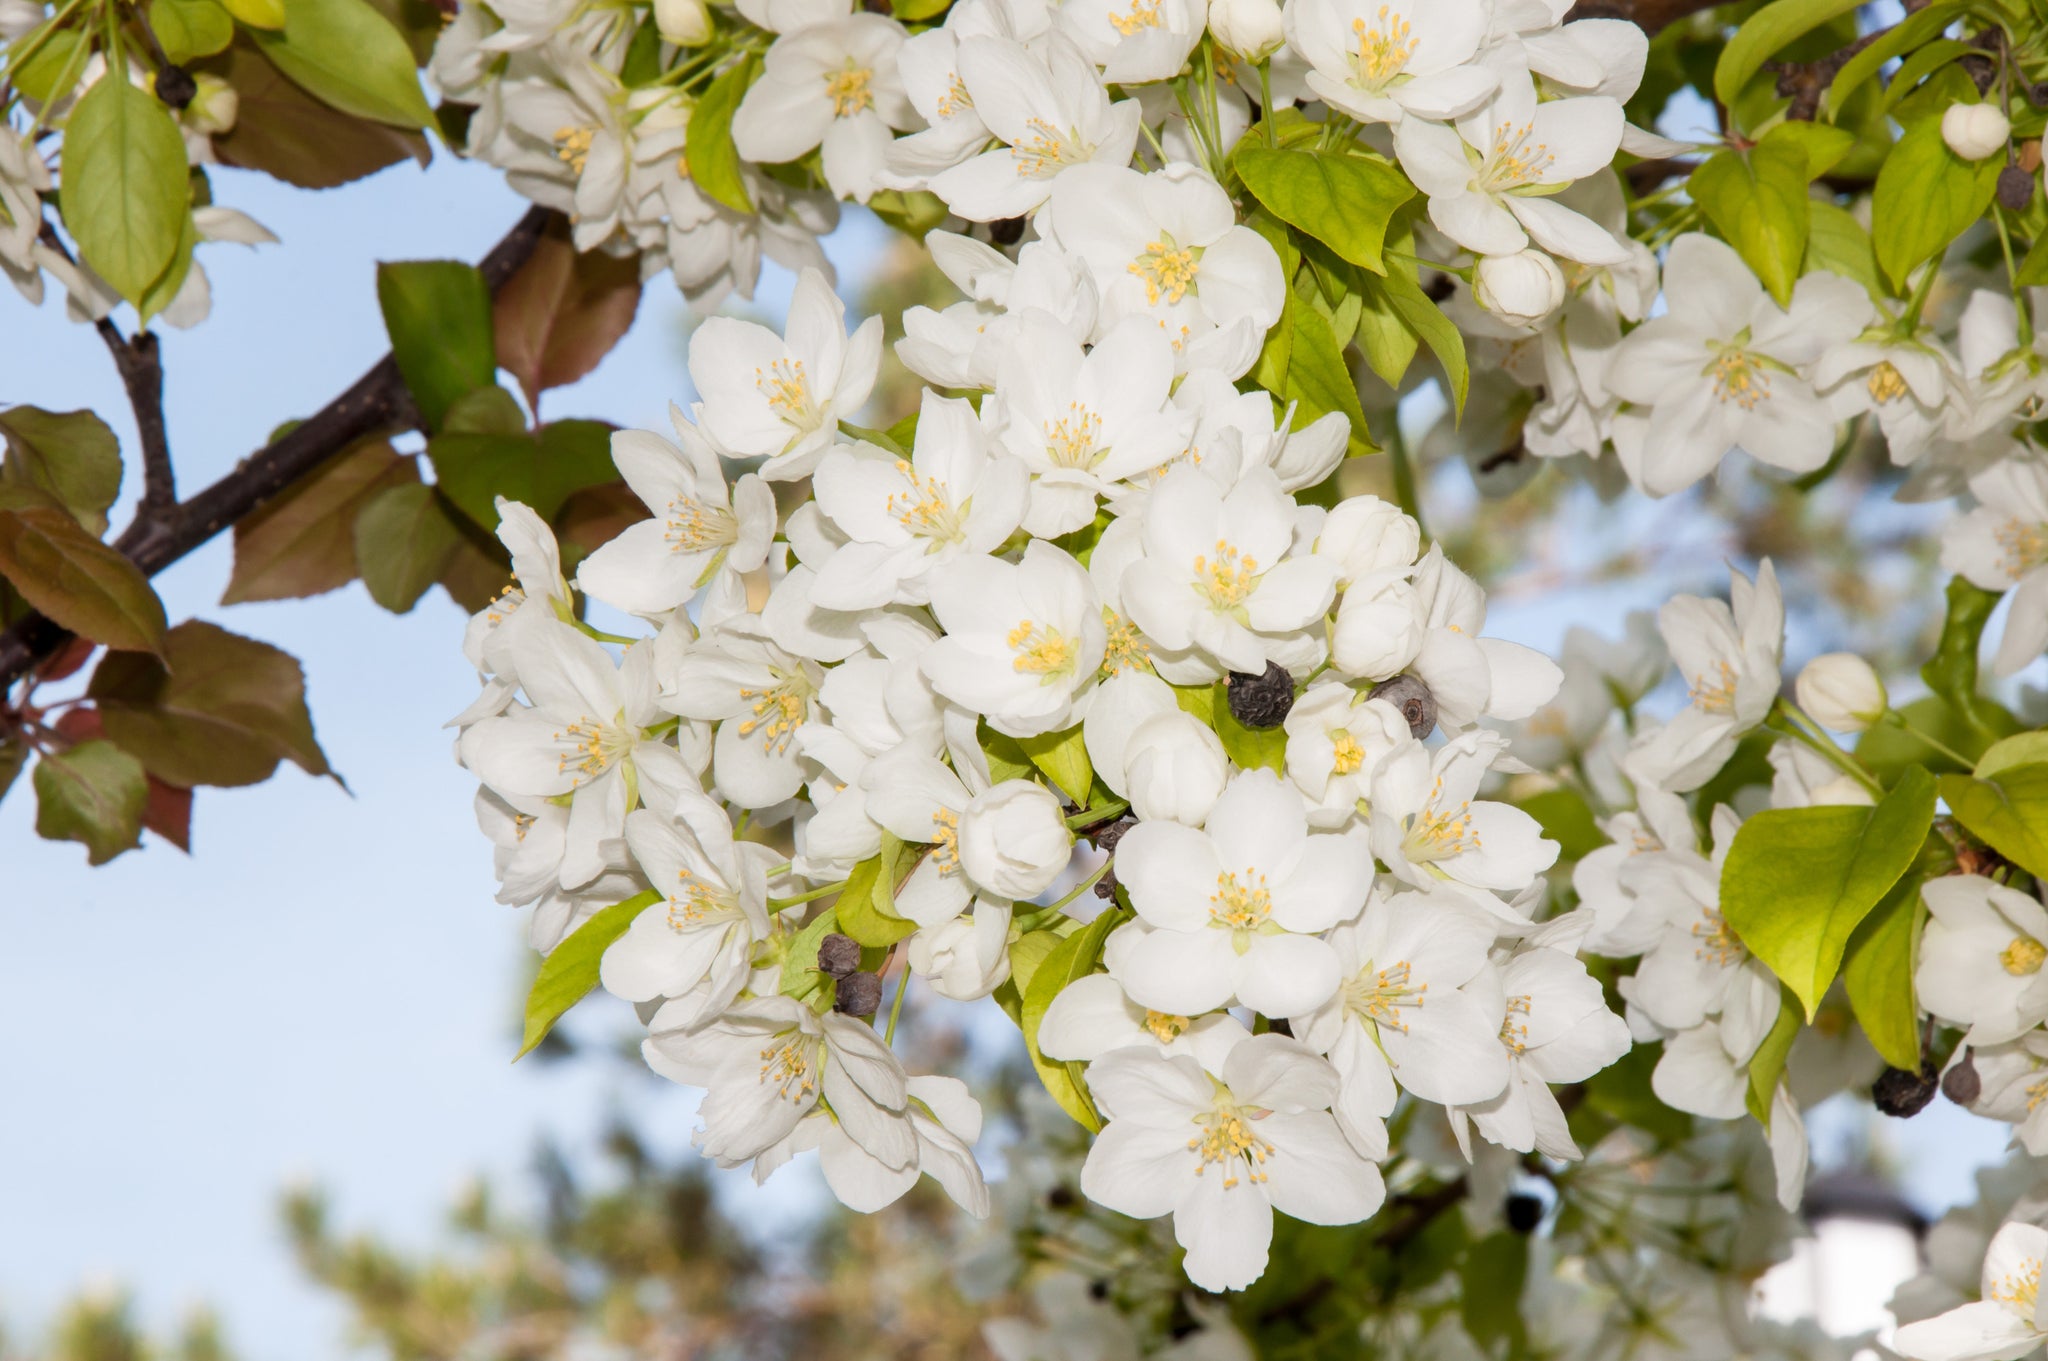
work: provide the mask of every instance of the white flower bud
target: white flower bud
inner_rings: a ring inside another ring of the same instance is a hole
[[[1025,780],[1008,780],[971,800],[961,814],[956,841],[960,862],[971,882],[993,894],[1014,900],[1031,899],[1051,885],[1070,860],[1072,840],[1056,797],[1040,784]]]
[[[1345,498],[1328,513],[1315,544],[1315,553],[1338,563],[1338,581],[1344,586],[1377,572],[1411,567],[1420,551],[1420,530],[1416,522],[1397,506],[1367,493]]]
[[[1011,910],[984,902],[977,905],[972,915],[962,915],[913,933],[908,942],[908,963],[912,971],[929,982],[936,993],[957,1001],[971,1001],[986,996],[1010,977],[1010,964],[1007,949]]]
[[[1418,655],[1424,638],[1420,603],[1413,586],[1404,580],[1375,580],[1370,584],[1362,580],[1347,588],[1330,631],[1331,660],[1343,675],[1374,680],[1384,679],[1404,670]]]
[[[657,29],[663,40],[680,47],[698,47],[707,42],[712,34],[712,21],[705,0],[654,0],[654,15]]]
[[[1942,116],[1941,133],[1946,145],[1960,158],[1970,161],[1981,160],[2005,149],[2011,128],[2010,121],[2002,110],[1991,104],[1957,103],[1949,107]]]
[[[1212,0],[1208,12],[1208,24],[1211,32],[1226,48],[1255,63],[1278,49],[1284,39],[1282,10],[1275,0]]]
[[[222,135],[232,130],[237,120],[239,108],[239,96],[234,87],[219,77],[204,73],[194,75],[195,93],[180,117],[186,126],[197,132],[212,136]]]
[[[1192,716],[1178,709],[1147,717],[1132,731],[1126,750],[1124,780],[1128,799],[1140,821],[1171,820],[1198,827],[1206,818],[1228,781],[1229,762],[1215,733]]]
[[[1473,292],[1480,306],[1510,322],[1532,325],[1552,313],[1564,300],[1567,286],[1561,269],[1551,257],[1538,249],[1525,249],[1513,255],[1481,257],[1476,267]]]
[[[1851,733],[1864,731],[1883,716],[1889,707],[1885,686],[1868,662],[1853,653],[1839,652],[1816,657],[1802,670],[1795,684],[1795,695],[1800,706],[1810,717],[1831,731]]]

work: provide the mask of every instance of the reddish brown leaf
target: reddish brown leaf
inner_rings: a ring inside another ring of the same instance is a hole
[[[456,548],[439,578],[440,584],[461,607],[472,612],[481,609],[501,593],[510,582],[510,563],[505,551],[496,539],[473,524],[465,522]]]
[[[97,645],[88,639],[74,637],[68,641],[42,665],[37,669],[36,677],[39,684],[61,681],[77,673],[96,651]]]
[[[611,256],[600,251],[576,252],[564,222],[557,218],[539,242],[532,256],[498,293],[493,311],[498,363],[517,377],[532,407],[541,391],[570,383],[590,372],[632,326],[641,292],[638,260]]]
[[[363,440],[338,454],[234,527],[235,562],[222,604],[318,595],[346,584],[359,573],[353,524],[362,507],[386,488],[418,482],[417,459],[399,456],[384,439]]]
[[[147,778],[148,791],[142,817],[142,826],[190,854],[190,825],[193,803],[193,792],[191,788],[169,784],[150,774]]]
[[[221,77],[234,87],[239,99],[239,114],[231,132],[214,139],[214,149],[223,163],[259,170],[302,188],[329,188],[360,178],[410,156],[424,166],[432,155],[424,135],[345,114],[318,101],[284,76],[244,34],[227,51],[196,64],[194,68]]]
[[[648,510],[621,480],[580,489],[569,496],[553,521],[566,556],[581,560],[632,525],[648,518]]]

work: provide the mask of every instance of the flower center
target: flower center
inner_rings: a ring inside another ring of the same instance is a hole
[[[1191,1027],[1191,1019],[1185,1015],[1170,1014],[1148,1009],[1142,1022],[1143,1028],[1162,1044],[1167,1044],[1177,1039]]]
[[[1348,730],[1338,729],[1331,733],[1333,748],[1333,775],[1352,775],[1361,768],[1364,758],[1363,748]]]
[[[1712,379],[1715,398],[1720,403],[1734,402],[1745,411],[1754,411],[1759,404],[1770,397],[1770,376],[1758,357],[1739,347],[1731,347],[1721,351],[1704,372]]]
[[[1268,1112],[1239,1106],[1220,1093],[1212,1110],[1192,1118],[1201,1132],[1188,1141],[1188,1149],[1199,1154],[1201,1161],[1196,1170],[1196,1176],[1203,1175],[1212,1164],[1222,1164],[1223,1188],[1229,1190],[1239,1184],[1240,1172],[1255,1184],[1266,1181],[1268,1176],[1261,1168],[1275,1147],[1252,1131],[1252,1124]]]
[[[606,725],[585,715],[554,734],[554,741],[569,744],[569,749],[558,754],[558,773],[576,772],[571,788],[578,787],[587,780],[602,774],[631,747],[639,734],[626,728],[621,721]]]
[[[1128,37],[1143,29],[1160,27],[1162,21],[1160,11],[1162,0],[1133,0],[1129,13],[1123,16],[1112,12],[1107,15],[1108,22],[1123,36]]]
[[[780,756],[788,747],[796,731],[808,719],[808,701],[812,688],[807,678],[800,674],[791,674],[771,670],[772,683],[763,689],[741,688],[741,700],[749,702],[751,716],[740,721],[739,734],[743,739],[759,733],[765,752]]]
[[[1499,1033],[1500,1040],[1514,1056],[1520,1057],[1526,1050],[1529,1026],[1527,1020],[1532,1008],[1533,995],[1524,994],[1508,998],[1504,1020]]]
[[[1026,619],[1017,625],[1006,635],[1006,643],[1016,654],[1013,660],[1013,671],[1040,675],[1047,684],[1073,672],[1077,646],[1074,640],[1054,629]]]
[[[698,927],[724,916],[737,907],[737,898],[726,888],[701,878],[687,868],[677,872],[682,886],[679,894],[670,894],[668,901],[667,920],[670,927],[679,932]]]
[[[950,503],[936,481],[917,472],[908,460],[898,459],[895,466],[910,488],[907,492],[893,493],[888,497],[886,509],[909,533],[934,540],[933,550],[942,544],[961,542],[965,536],[959,512]]]
[[[1996,1281],[1987,1293],[1991,1299],[2007,1307],[2031,1324],[2036,1310],[2043,1264],[2040,1260],[2029,1260],[2016,1271]]]
[[[1461,802],[1453,809],[1439,807],[1437,801],[1442,795],[1442,779],[1438,777],[1428,800],[1410,827],[1403,844],[1403,854],[1413,864],[1427,864],[1481,849],[1481,839],[1473,828],[1468,801]]]
[[[1241,882],[1238,873],[1226,871],[1218,874],[1217,887],[1210,900],[1210,925],[1233,932],[1235,949],[1241,954],[1248,948],[1250,936],[1268,928],[1272,904],[1264,875],[1247,867]]]
[[[693,552],[730,545],[737,540],[737,521],[728,508],[715,502],[706,502],[693,497],[680,496],[671,501],[667,511],[664,539],[675,553]]]
[[[1231,610],[1239,606],[1255,587],[1258,579],[1258,565],[1256,559],[1241,554],[1237,548],[1221,538],[1215,544],[1213,560],[1206,555],[1196,556],[1193,565],[1196,586],[1218,610]]]
[[[1179,304],[1199,273],[1200,250],[1179,246],[1169,234],[1162,232],[1126,269],[1145,283],[1148,305],[1157,305],[1163,298],[1170,304]]]
[[[1043,118],[1033,118],[1026,122],[1027,135],[1012,146],[1011,153],[1020,178],[1045,178],[1056,174],[1064,165],[1081,163],[1089,159],[1094,148],[1081,143],[1077,129],[1061,132]]]
[[[557,157],[579,176],[584,172],[591,149],[596,129],[588,127],[564,126],[555,132],[553,139]]]
[[[975,105],[960,76],[956,73],[949,77],[946,91],[936,105],[935,112],[941,118],[951,118],[963,111],[972,109]]]
[[[1530,143],[1534,124],[1524,124],[1518,129],[1506,122],[1498,126],[1481,175],[1481,187],[1490,192],[1499,192],[1536,181],[1555,159],[1545,143]]]
[[[1886,404],[1908,393],[1908,386],[1899,370],[1889,360],[1881,360],[1870,372],[1866,385],[1871,398],[1879,404]]]
[[[2048,525],[2032,524],[2013,518],[2007,520],[1994,531],[1993,537],[2001,549],[2000,568],[2016,581],[2027,572],[2048,560]]]
[[[1690,927],[1690,934],[1696,939],[1695,957],[1725,967],[1735,963],[1745,955],[1747,949],[1730,928],[1721,912],[1713,908],[1702,908],[1699,919]]]
[[[1402,73],[1419,45],[1419,39],[1412,36],[1410,24],[1406,19],[1392,14],[1390,6],[1382,4],[1369,27],[1364,19],[1354,19],[1351,25],[1357,48],[1353,62],[1355,73],[1353,84],[1363,89],[1374,90],[1382,88]]]
[[[485,609],[486,624],[493,627],[501,623],[525,603],[526,595],[517,582],[507,584]]]
[[[2008,974],[2015,976],[2028,976],[2039,972],[2048,958],[2048,947],[2028,937],[2018,936],[1999,954],[2000,962]]]
[[[1077,402],[1069,404],[1068,413],[1057,420],[1043,423],[1048,457],[1056,467],[1083,470],[1092,468],[1101,451],[1102,418],[1085,406]]]
[[[1106,605],[1102,611],[1106,637],[1104,657],[1100,672],[1104,676],[1113,676],[1125,670],[1150,671],[1149,646],[1133,623]]]
[[[1410,1007],[1419,1008],[1425,1004],[1428,984],[1413,985],[1411,962],[1400,960],[1383,969],[1376,968],[1371,960],[1343,987],[1342,996],[1346,1010],[1366,1022],[1407,1033],[1410,1024],[1400,1018],[1400,1009]]]
[[[762,1084],[775,1086],[780,1097],[785,1100],[801,1100],[815,1091],[816,1083],[812,1073],[812,1043],[800,1033],[778,1044],[772,1044],[760,1051],[761,1065],[758,1079]]]
[[[873,73],[870,69],[855,66],[850,57],[841,69],[826,75],[825,82],[827,95],[832,101],[835,118],[847,118],[871,108],[874,102],[870,86]]]
[[[803,360],[778,359],[766,369],[756,368],[756,388],[766,399],[771,410],[780,419],[808,434],[822,423],[822,415],[810,390]]]
[[[1733,667],[1725,661],[1715,661],[1713,672],[1704,672],[1694,678],[1688,693],[1688,700],[1694,706],[1708,713],[1729,714],[1733,712],[1737,677]]]
[[[959,869],[958,842],[959,814],[949,809],[941,808],[933,813],[933,849],[931,859],[938,873],[942,875],[957,873]]]

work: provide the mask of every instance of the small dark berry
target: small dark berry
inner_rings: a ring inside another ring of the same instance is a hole
[[[2033,176],[2016,165],[2009,165],[2000,172],[1997,183],[1997,197],[2002,206],[2013,212],[2023,211],[2028,205],[2032,197],[2034,181]]]
[[[882,984],[879,974],[856,972],[839,979],[834,1006],[835,1011],[851,1016],[866,1017],[874,1015],[880,1005],[882,994]]]
[[[1437,705],[1433,695],[1425,683],[1415,676],[1403,674],[1389,679],[1375,686],[1368,694],[1368,699],[1382,699],[1394,705],[1408,723],[1412,735],[1419,740],[1427,738],[1437,725]]]
[[[1295,697],[1293,677],[1277,663],[1269,661],[1262,675],[1231,671],[1225,688],[1230,713],[1247,728],[1268,729],[1279,726],[1290,712]]]
[[[1918,1073],[1894,1067],[1887,1067],[1873,1085],[1873,1101],[1879,1113],[1898,1118],[1906,1118],[1917,1114],[1929,1104],[1938,1088],[1937,1073],[1931,1062],[1924,1062]]]
[[[1053,1186],[1046,1194],[1047,1206],[1057,1210],[1070,1208],[1078,1202],[1074,1189],[1062,1182]]]
[[[1540,1197],[1515,1192],[1506,1198],[1504,1209],[1506,1221],[1511,1230],[1520,1234],[1532,1233],[1543,1219],[1544,1206]]]
[[[998,246],[1014,245],[1023,238],[1027,222],[1025,217],[1016,217],[992,222],[989,226],[990,240]]]
[[[1941,1091],[1953,1103],[1967,1107],[1978,1100],[1982,1092],[1982,1079],[1975,1067],[1973,1054],[1966,1049],[1963,1056],[1949,1068],[1942,1078]]]
[[[1110,1292],[1109,1282],[1105,1279],[1098,1278],[1090,1282],[1089,1293],[1092,1298],[1098,1301],[1106,1300]]]
[[[193,77],[179,66],[167,64],[158,70],[155,79],[155,91],[161,102],[173,110],[181,110],[188,106],[196,93],[196,83]]]
[[[825,935],[820,942],[817,960],[818,969],[836,979],[842,979],[859,970],[861,946],[850,937],[836,932]]]

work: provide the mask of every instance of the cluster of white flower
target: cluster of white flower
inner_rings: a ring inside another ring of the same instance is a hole
[[[1150,323],[1117,322],[1091,348],[1035,306],[999,318],[1032,335],[976,403],[927,393],[905,451],[841,432],[870,392],[880,358],[878,320],[845,335],[842,308],[818,273],[804,273],[785,332],[714,318],[693,337],[690,366],[704,400],[665,437],[622,431],[613,442],[619,468],[653,513],[582,563],[576,588],[656,628],[616,657],[574,621],[554,545],[530,512],[503,506],[520,587],[474,621],[469,652],[489,681],[460,738],[509,902],[537,901],[534,944],[549,950],[594,912],[651,887],[657,896],[603,954],[603,985],[641,1008],[656,1069],[707,1089],[701,1147],[764,1176],[799,1148],[818,1147],[834,1191],[857,1208],[887,1203],[925,1170],[977,1211],[987,1200],[970,1152],[980,1115],[954,1079],[906,1076],[866,1021],[880,990],[846,981],[860,963],[798,954],[856,909],[825,903],[891,843],[910,851],[884,869],[910,975],[946,998],[985,998],[1012,978],[1012,947],[1029,931],[1064,940],[1082,921],[1042,902],[1070,871],[1077,829],[1117,828],[1112,865],[1127,902],[1093,973],[1057,992],[1036,1033],[1045,1056],[1081,1061],[1106,1123],[1082,1179],[1091,1198],[1141,1218],[1172,1214],[1197,1283],[1240,1288],[1263,1271],[1273,1207],[1314,1222],[1355,1222],[1380,1207],[1388,1118],[1404,1089],[1507,1148],[1576,1154],[1549,1084],[1583,1080],[1627,1050],[1630,1037],[1575,953],[1592,914],[1530,924],[1556,851],[1526,812],[1479,796],[1507,743],[1478,721],[1526,719],[1558,691],[1559,671],[1536,652],[1483,636],[1484,597],[1396,507],[1359,495],[1326,512],[1289,494],[1330,472],[1342,431],[1276,428],[1271,398],[1199,369],[1175,387],[1172,348]],[[1066,797],[1018,751],[1078,757],[1084,776]],[[813,496],[781,517],[770,484],[809,476]],[[1177,168],[1140,182],[1174,193],[1191,181]],[[730,486],[721,460],[760,460]],[[1220,731],[1259,755],[1234,762]]]

